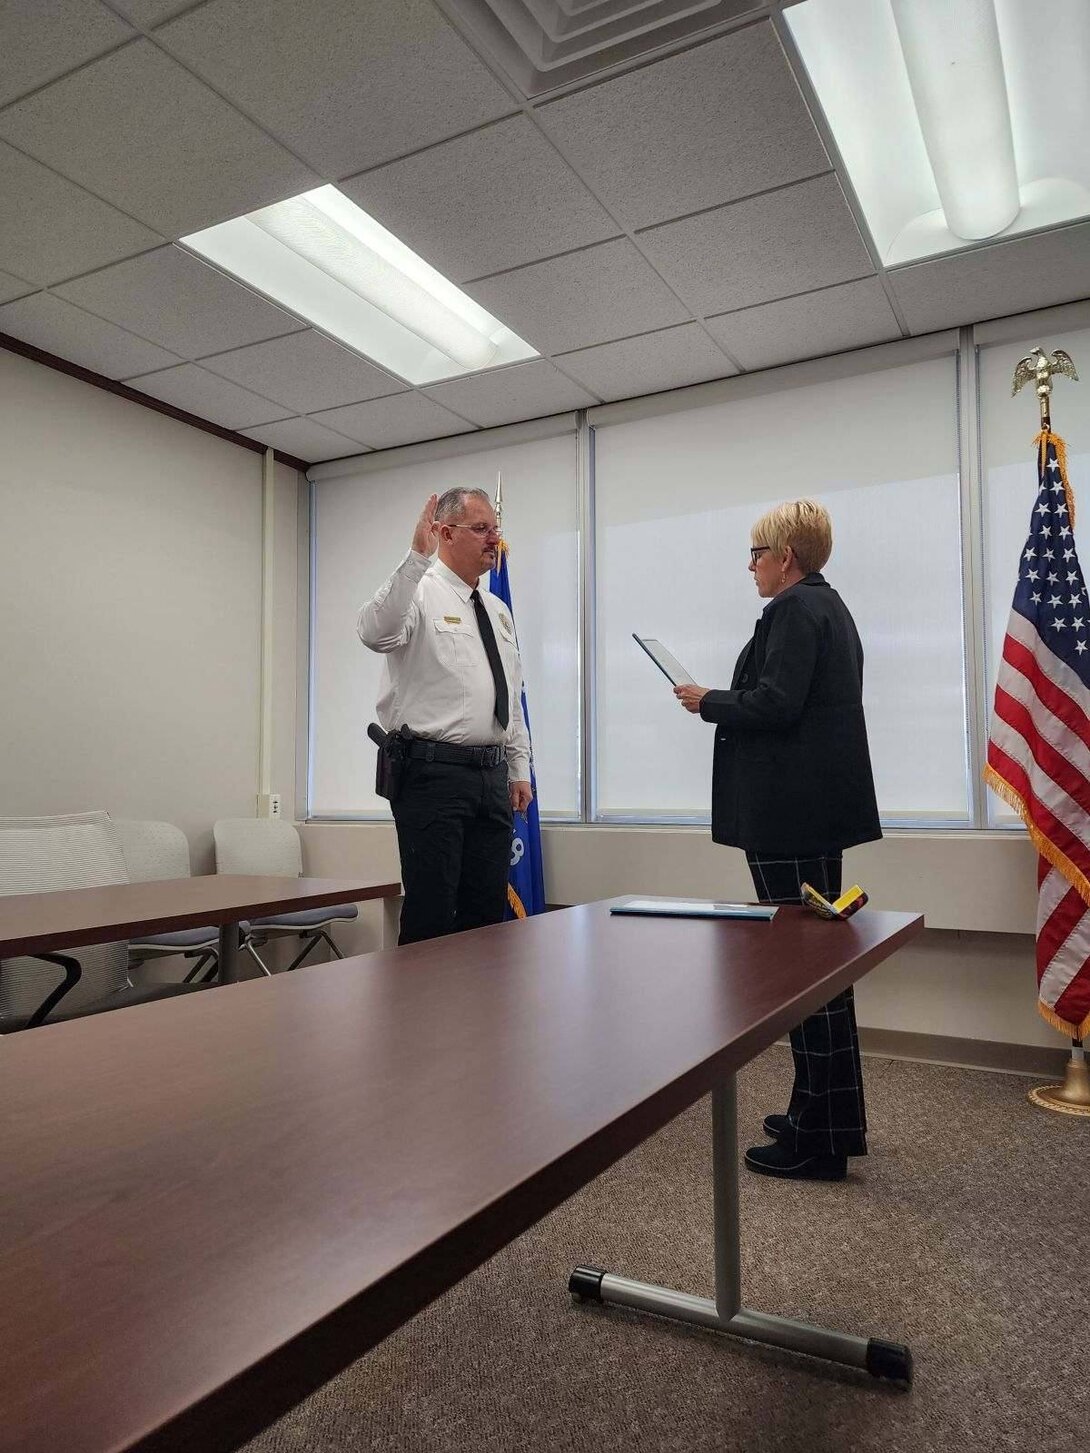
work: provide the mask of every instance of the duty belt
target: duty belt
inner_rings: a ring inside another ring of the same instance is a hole
[[[506,748],[502,745],[473,746],[416,739],[408,743],[407,754],[408,758],[493,768],[506,761]]]

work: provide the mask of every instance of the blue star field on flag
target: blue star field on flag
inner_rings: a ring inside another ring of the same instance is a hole
[[[1047,454],[1038,464],[1039,490],[1021,563],[1012,607],[1032,623],[1051,651],[1075,672],[1090,687],[1090,614],[1087,591],[1075,547],[1069,503],[1053,442],[1047,442]]]

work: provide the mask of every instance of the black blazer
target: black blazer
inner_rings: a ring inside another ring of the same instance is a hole
[[[855,625],[843,601],[819,573],[811,573],[769,601],[737,663],[730,690],[709,690],[701,701],[700,716],[716,725],[712,794],[712,836],[716,842],[758,852],[781,852],[789,856],[817,856],[881,837],[862,703],[863,650]]]

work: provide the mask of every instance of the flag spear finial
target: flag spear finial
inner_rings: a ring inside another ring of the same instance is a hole
[[[502,471],[498,471],[497,476],[497,488],[495,502],[495,513],[498,528],[502,529],[503,498],[502,497]]]

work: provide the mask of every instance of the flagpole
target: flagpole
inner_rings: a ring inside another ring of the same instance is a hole
[[[1038,345],[1016,365],[1012,386],[1012,398],[1027,383],[1032,381],[1040,410],[1040,445],[1042,463],[1046,456],[1049,443],[1058,444],[1052,432],[1050,402],[1054,375],[1061,374],[1077,381],[1078,375],[1073,361],[1065,351],[1057,350],[1050,355]],[[1073,1037],[1070,1057],[1065,1067],[1064,1084],[1037,1087],[1028,1092],[1029,1101],[1041,1108],[1076,1116],[1090,1116],[1090,1072],[1082,1039]],[[1074,523],[1073,499],[1069,513],[1069,522]]]

